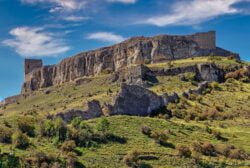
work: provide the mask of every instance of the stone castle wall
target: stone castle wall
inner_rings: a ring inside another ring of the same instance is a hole
[[[205,33],[200,33],[192,35],[180,36],[163,35],[152,37],[137,37],[129,39],[121,43],[108,47],[81,53],[75,56],[62,60],[58,65],[46,66],[41,67],[41,60],[31,61],[33,60],[27,60],[26,67],[25,71],[27,72],[24,84],[23,83],[22,93],[24,93],[59,84],[72,81],[85,76],[93,76],[105,72],[109,72],[111,73],[116,72],[128,66],[136,64],[147,64],[187,58],[199,56],[234,56],[238,58],[238,55],[231,52],[216,47],[215,36],[215,32],[209,32]]]
[[[216,32],[214,31],[210,31],[208,32],[196,33],[196,34],[188,36],[187,37],[191,39],[192,40],[193,40],[198,43],[199,47],[205,49],[216,49]]]
[[[25,75],[28,74],[34,70],[38,68],[40,68],[44,65],[43,64],[42,60],[38,59],[40,60],[36,59],[25,59],[24,67],[25,69]]]

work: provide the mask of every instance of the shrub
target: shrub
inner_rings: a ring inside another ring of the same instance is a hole
[[[12,155],[7,154],[4,154],[0,155],[0,168],[21,168],[20,160],[19,157]]]
[[[145,125],[144,124],[141,128],[141,131],[144,135],[151,136],[152,130],[151,128]]]
[[[168,137],[164,132],[156,130],[157,131],[153,131],[151,135],[151,136],[155,141],[157,144],[165,144],[167,142],[168,138]]]
[[[63,143],[60,148],[62,151],[68,153],[68,152],[72,152],[76,146],[75,142],[76,141],[71,140],[67,141],[63,142]]]
[[[71,121],[71,125],[75,128],[79,128],[82,120],[81,117],[76,117]]]
[[[11,143],[11,139],[12,133],[10,130],[10,129],[2,127],[0,127],[0,142],[3,143]]]
[[[110,123],[109,122],[106,118],[102,118],[98,124],[97,125],[97,130],[99,131],[104,135],[105,135],[109,132],[110,128]]]
[[[51,165],[55,165],[52,163],[58,163],[58,168],[60,167],[64,167],[63,165],[58,162],[59,161],[57,157],[58,156],[50,155],[46,155],[45,153],[41,152],[35,152],[35,153],[28,157],[23,158],[22,161],[23,159],[25,163],[25,167],[34,167],[45,168],[54,167]]]
[[[51,120],[47,120],[43,122],[42,121],[40,128],[40,132],[41,136],[51,137],[55,136],[56,132],[54,124],[55,123]]]
[[[66,125],[62,119],[60,118],[56,118],[55,122],[54,120],[55,124],[54,126],[55,126],[56,135],[58,139],[58,140],[62,142],[62,141],[66,140],[67,134],[67,129]]]
[[[209,110],[200,114],[199,119],[201,120],[205,120],[210,119],[208,120],[213,120],[217,118],[218,118],[219,114],[219,112],[215,109],[209,109]]]
[[[247,69],[241,68],[243,69],[240,69],[236,71],[227,73],[225,76],[226,79],[228,79],[232,78],[238,80],[242,78],[249,78],[250,77],[250,73]]]
[[[18,128],[21,132],[26,134],[31,137],[34,137],[35,135],[35,129],[34,125],[24,120],[25,121],[19,121],[18,124]]]
[[[218,82],[212,82],[211,84],[210,82],[210,87],[215,90],[219,91],[223,90],[222,89]]]
[[[191,157],[192,152],[191,151],[189,147],[182,145],[177,147],[178,153],[181,157]]]
[[[232,149],[228,157],[232,159],[245,160],[247,160],[249,157],[247,153],[243,150],[239,149],[234,149],[233,151]]]
[[[194,151],[201,153],[204,155],[211,156],[216,156],[216,151],[214,146],[210,143],[204,143],[194,142],[192,145]]]
[[[221,132],[214,130],[213,129],[212,133],[215,138],[219,140],[223,138],[222,137]]]
[[[15,132],[12,136],[12,142],[15,148],[26,149],[29,145],[30,144],[29,141],[28,137],[24,134],[22,132],[18,131],[19,132]]]
[[[137,168],[139,164],[139,154],[140,156],[139,152],[135,151],[131,151],[133,152],[130,152],[126,155],[124,156],[123,161],[128,167]]]

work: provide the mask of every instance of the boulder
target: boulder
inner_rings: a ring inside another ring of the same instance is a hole
[[[219,82],[223,82],[224,80],[224,76],[225,74],[223,70],[219,68],[214,64],[198,64],[197,67],[197,73],[196,77],[202,81],[206,81],[210,82],[214,81]]]
[[[59,113],[54,116],[51,117],[51,116],[48,118],[55,118],[60,117],[66,122],[68,122],[72,120],[73,118],[78,117],[82,118],[83,120],[87,120],[95,118],[97,118],[103,115],[101,107],[99,101],[94,100],[89,102],[88,103],[87,108],[84,110],[79,110],[75,109],[67,110],[69,111]]]
[[[124,115],[143,116],[147,116],[151,115],[154,111],[160,109],[163,105],[164,104],[162,98],[153,92],[149,90],[142,87],[136,85],[132,85],[122,84],[121,89],[118,95],[114,100],[114,104],[113,109],[111,113],[111,115]]]
[[[149,86],[152,83],[157,83],[158,81],[153,72],[146,66],[142,64],[138,65],[135,65],[127,67],[121,70],[120,70],[112,75],[109,80],[112,82],[124,83],[122,82],[124,82],[130,85],[137,85],[145,87]]]

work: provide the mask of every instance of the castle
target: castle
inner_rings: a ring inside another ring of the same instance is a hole
[[[198,56],[233,56],[239,59],[238,55],[229,51],[216,47],[216,31],[210,31],[208,32],[198,33],[191,35],[177,36],[179,35],[161,35],[153,37],[135,37],[115,45],[81,53],[75,56],[62,60],[59,64],[50,66],[43,66],[42,60],[37,60],[25,59],[25,81],[21,92],[24,93],[71,81],[73,81],[78,78],[86,76],[94,76],[105,71],[112,73],[132,64],[156,63],[171,60],[187,58]]]
[[[75,56],[64,59],[59,64],[55,65],[43,66],[42,60],[30,59],[25,59],[24,67],[25,69],[25,80],[22,89],[22,94],[51,86],[56,85],[75,80],[78,78],[86,76],[94,76],[104,72],[116,72],[123,68],[133,64],[156,63],[172,60],[201,56],[233,56],[239,60],[239,55],[216,46],[216,31],[210,31],[208,32],[203,32],[190,35],[162,35],[151,37],[134,37],[115,45],[94,50],[80,53]],[[9,102],[13,102],[12,98]],[[6,99],[6,100],[8,104],[8,99]]]

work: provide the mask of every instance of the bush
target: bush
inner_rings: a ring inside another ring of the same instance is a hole
[[[215,90],[219,91],[223,90],[222,89],[218,82],[212,82],[211,84],[210,82],[210,87]]]
[[[35,129],[34,125],[26,121],[19,121],[18,124],[18,129],[23,133],[27,134],[28,136],[33,137],[35,136]]]
[[[209,156],[216,156],[216,151],[214,146],[210,143],[204,143],[194,142],[192,145],[194,151],[201,153],[204,155]]]
[[[250,77],[250,73],[249,70],[243,68],[241,69],[240,69],[236,71],[227,73],[225,76],[226,79],[228,79],[232,78],[238,80],[244,78],[249,78]]]
[[[151,136],[155,141],[157,144],[162,144],[160,145],[165,144],[166,144],[168,139],[168,137],[164,132],[156,130],[157,131],[153,131],[151,135]]]
[[[77,148],[76,147],[75,141],[71,140],[70,141],[66,141],[61,145],[60,149],[64,152],[69,153],[67,152],[71,152],[75,149],[73,148]]]
[[[21,168],[20,160],[19,157],[17,157],[13,155],[6,154],[2,154],[1,156],[0,154],[0,168]]]
[[[41,123],[40,132],[41,136],[51,137],[55,136],[56,132],[54,124],[55,123],[51,120],[47,120]]]
[[[26,149],[29,145],[30,144],[29,141],[28,137],[24,134],[22,132],[18,131],[19,132],[15,132],[12,136],[12,142],[15,148]]]
[[[215,138],[219,140],[223,139],[222,138],[221,132],[214,130],[213,129],[212,133]]]
[[[71,121],[71,125],[75,128],[79,128],[82,120],[81,117],[76,117]]]
[[[191,151],[189,147],[182,145],[177,147],[178,153],[181,157],[191,157],[192,152]]]
[[[249,159],[249,157],[247,153],[243,150],[238,149],[234,149],[233,151],[232,149],[228,157],[232,159],[245,160]]]
[[[10,129],[4,127],[0,127],[0,142],[3,143],[11,143],[11,139],[12,133],[10,130]]]
[[[22,161],[23,159],[25,163],[25,167],[33,167],[46,168],[53,167],[54,163],[57,163],[58,167],[59,168],[64,167],[66,166],[62,166],[64,165],[58,162],[60,160],[56,157],[58,156],[50,155],[46,155],[45,153],[41,152],[35,152],[34,154],[28,157],[23,158]],[[57,168],[56,166],[55,168]]]
[[[130,152],[126,155],[124,156],[123,161],[128,167],[137,168],[139,164],[139,154],[140,156],[139,152],[135,151],[131,151],[133,152]]]
[[[104,135],[108,134],[108,133],[110,129],[110,123],[109,122],[106,118],[102,118],[101,120],[97,125],[97,130],[99,131]]]
[[[213,120],[218,118],[219,116],[219,112],[215,109],[209,109],[209,110],[200,114],[199,119],[200,120]]]
[[[145,125],[144,124],[141,128],[141,131],[144,135],[151,136],[152,130],[151,128]]]

